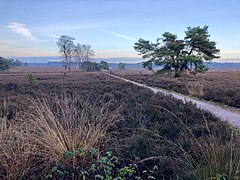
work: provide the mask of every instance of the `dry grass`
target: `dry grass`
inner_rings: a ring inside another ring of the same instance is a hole
[[[88,150],[92,147],[99,147],[103,141],[106,136],[107,130],[117,121],[121,119],[116,112],[109,112],[108,104],[100,104],[103,106],[100,107],[91,103],[82,101],[78,98],[64,95],[61,99],[55,97],[53,105],[49,105],[45,99],[41,100],[30,100],[32,105],[31,109],[31,113],[27,114],[23,119],[26,125],[27,136],[44,148],[43,155],[48,154],[51,159],[59,160],[61,157],[63,152],[68,151],[73,151],[79,148],[84,148]],[[32,130],[28,131],[31,126],[35,133],[32,133]]]
[[[185,161],[187,167],[189,172],[190,172],[190,176],[194,177],[198,179],[209,179],[210,177],[214,177],[218,174],[222,175],[226,174],[228,179],[233,179],[240,176],[239,169],[240,162],[239,141],[239,130],[232,130],[228,140],[223,142],[217,133],[215,131],[217,130],[210,130],[208,122],[204,116],[203,117],[208,135],[206,137],[198,138],[193,133],[191,128],[188,128],[186,124],[179,118],[174,114],[169,111],[167,112],[171,113],[185,128],[185,129],[181,134],[182,141],[175,143],[167,141],[170,144],[181,154],[181,160]],[[186,143],[187,143],[189,148],[185,149]],[[234,140],[234,133],[236,134],[236,138]]]
[[[5,178],[15,179],[20,178],[48,167],[56,161],[65,162],[64,152],[71,151],[81,148],[88,150],[92,147],[102,149],[108,140],[107,130],[115,123],[121,119],[121,118],[116,111],[112,112],[109,111],[109,104],[102,104],[97,100],[96,104],[85,101],[82,101],[74,96],[65,95],[63,96],[54,98],[50,101],[44,98],[35,100],[31,99],[28,100],[30,108],[22,114],[17,116],[15,122],[11,123],[5,118],[0,119],[1,126],[0,133],[0,159],[2,172],[0,174],[5,174]],[[71,159],[69,163],[73,164],[73,167],[76,159]]]
[[[200,81],[198,82],[187,82],[186,86],[188,91],[188,94],[192,96],[198,97],[202,97],[204,95],[205,91],[205,86],[206,86],[204,81]]]
[[[238,151],[239,145],[238,138],[234,139],[233,135],[235,131],[232,131],[231,139],[227,142],[222,142],[219,137],[215,134],[210,132],[208,137],[203,139],[202,138],[198,139],[194,137],[190,138],[189,143],[189,149],[187,150],[183,148],[184,145],[180,143],[176,146],[181,152],[182,159],[188,164],[190,177],[194,177],[197,179],[207,179],[215,177],[219,174],[220,175],[226,175],[229,179],[233,179],[240,176],[239,172],[240,156],[239,149]],[[187,138],[188,134],[184,134],[182,138]]]
[[[29,170],[33,171],[36,168],[34,162],[32,158],[37,152],[35,143],[30,143],[27,139],[23,138],[22,133],[22,132],[19,128],[19,124],[13,124],[7,121],[6,118],[1,118],[0,121],[0,160],[1,164],[0,165],[0,169],[4,172],[0,172],[1,178],[1,175],[3,179],[16,179],[21,178],[25,176],[29,173]]]

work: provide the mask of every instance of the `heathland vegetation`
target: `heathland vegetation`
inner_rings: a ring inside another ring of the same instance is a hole
[[[240,71],[210,71],[204,74],[192,75],[185,75],[181,77],[176,78],[169,74],[159,73],[161,74],[147,73],[143,74],[137,73],[132,73],[127,71],[125,72],[116,71],[115,73],[118,75],[123,76],[128,79],[154,87],[157,87],[177,92],[182,94],[187,95],[193,96],[198,98],[219,103],[233,107],[240,108]]]
[[[32,86],[27,78],[28,73],[14,71],[0,75],[0,106],[1,121],[0,130],[0,178],[5,179],[131,179],[233,179],[239,179],[239,161],[240,161],[238,132],[234,130],[226,123],[221,121],[208,112],[200,110],[190,103],[186,104],[169,96],[153,93],[149,90],[115,79],[99,72],[92,73],[73,71],[64,76],[62,72],[32,73],[38,83]]]

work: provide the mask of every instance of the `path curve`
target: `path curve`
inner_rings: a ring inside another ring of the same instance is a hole
[[[170,92],[170,91],[152,87],[142,84],[138,83],[134,81],[130,80],[114,75],[107,74],[107,75],[120,79],[124,81],[129,82],[138,86],[144,87],[149,89],[153,91],[155,93],[162,93],[166,95],[170,95],[177,99],[182,100],[184,101],[182,102],[191,102],[195,104],[197,108],[206,110],[210,112],[221,119],[221,120],[226,121],[236,128],[240,128],[240,113],[232,111],[232,110],[215,105],[199,100],[186,96],[181,94]]]

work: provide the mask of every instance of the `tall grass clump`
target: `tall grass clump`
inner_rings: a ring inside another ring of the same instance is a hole
[[[84,161],[84,155],[82,155],[80,159],[77,155],[71,158],[66,158],[65,154],[69,152],[73,152],[79,149],[84,149],[85,151],[89,151],[93,148],[95,148],[100,152],[97,154],[101,154],[110,137],[108,136],[107,131],[115,122],[120,120],[121,118],[117,111],[109,111],[109,103],[104,103],[97,100],[95,103],[82,100],[73,95],[66,95],[66,94],[60,97],[32,99],[34,98],[28,98],[29,108],[17,115],[11,122],[5,118],[0,119],[1,120],[0,139],[0,159],[1,163],[0,168],[0,173],[3,178],[17,179],[21,176],[26,177],[42,175],[49,171],[53,164],[57,162],[63,164],[67,167],[73,168],[79,166],[80,163],[82,167],[91,165],[91,161]]]
[[[207,124],[206,124],[209,134],[205,138],[201,138],[196,141],[196,140],[191,139],[189,144],[192,150],[188,151],[189,156],[193,157],[193,160],[195,156],[194,164],[192,164],[192,170],[189,177],[195,177],[195,179],[225,179],[240,179],[240,162],[239,139],[239,130],[233,130],[229,132],[229,136],[226,140],[222,140],[222,138],[218,137],[220,136],[209,130]]]
[[[239,137],[234,138],[233,133],[234,131],[231,132],[231,138],[226,141],[221,140],[219,136],[211,132],[208,136],[198,138],[190,132],[188,133],[184,132],[180,135],[182,140],[177,142],[169,141],[166,139],[163,140],[172,147],[174,154],[170,157],[164,157],[168,160],[175,159],[176,170],[181,168],[182,172],[176,171],[176,177],[180,178],[195,179],[229,179],[239,179],[240,173],[240,162],[239,141]]]
[[[121,119],[117,112],[109,112],[109,103],[100,103],[96,104],[81,100],[75,96],[71,95],[65,95],[59,98],[55,97],[51,102],[45,99],[29,100],[30,106],[29,112],[24,115],[22,120],[24,124],[25,137],[29,139],[30,142],[35,142],[39,148],[38,155],[45,159],[48,162],[59,161],[63,160],[63,153],[67,151],[73,151],[80,148],[84,148],[85,150],[89,150],[93,147],[98,148],[102,147],[107,142],[107,130],[117,121]]]
[[[7,101],[4,101],[3,110],[1,114],[0,121],[0,179],[20,179],[24,177],[29,173],[30,169],[33,171],[35,167],[34,168],[33,156],[35,155],[36,151],[36,147],[34,142],[30,143],[27,139],[23,138],[21,130],[21,124],[17,123],[13,123],[7,119],[8,113],[6,102]]]
[[[178,141],[171,140],[153,132],[149,132],[154,136],[169,147],[171,149],[171,154],[166,156],[160,153],[159,156],[149,157],[140,161],[140,163],[149,161],[154,164],[156,162],[161,162],[159,164],[169,164],[166,166],[172,165],[173,170],[175,174],[173,177],[183,179],[216,179],[240,179],[240,171],[239,130],[229,128],[228,126],[229,133],[226,134],[226,137],[222,137],[221,132],[215,129],[210,129],[206,120],[204,128],[206,129],[206,134],[200,137],[194,133],[194,129],[187,126],[182,120],[175,116],[180,122],[181,126],[185,129],[180,133]],[[147,129],[141,129],[144,131],[148,131]]]

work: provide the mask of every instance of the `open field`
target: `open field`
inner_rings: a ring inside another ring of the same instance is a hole
[[[0,74],[0,179],[45,179],[46,175],[50,179],[84,179],[100,179],[100,175],[106,179],[106,169],[97,168],[92,172],[92,163],[99,167],[103,162],[101,156],[110,151],[119,158],[119,165],[111,167],[112,177],[120,172],[119,168],[133,164],[134,174],[144,179],[150,179],[152,175],[158,179],[201,179],[214,178],[219,174],[225,176],[224,172],[229,178],[239,177],[239,169],[238,165],[240,161],[238,132],[233,131],[230,126],[209,113],[198,109],[191,103],[182,104],[184,102],[162,94],[155,94],[149,90],[108,76],[99,72],[87,73],[73,71],[64,76],[62,69],[43,69],[16,69],[4,74]],[[30,72],[37,80],[31,84],[27,77]],[[98,152],[90,158],[88,152],[92,152],[92,147]],[[104,156],[105,163],[103,167],[110,167]],[[146,75],[140,77],[155,77],[155,75]],[[132,175],[126,179],[134,179]],[[139,77],[134,74],[134,78]]]
[[[240,71],[210,71],[204,74],[186,76],[179,78],[175,78],[167,75],[159,74],[147,74],[138,72],[122,71],[116,71],[115,74],[119,75],[128,79],[154,87],[157,87],[165,89],[170,90],[187,95],[193,96],[198,98],[216,102],[233,107],[240,108]]]

